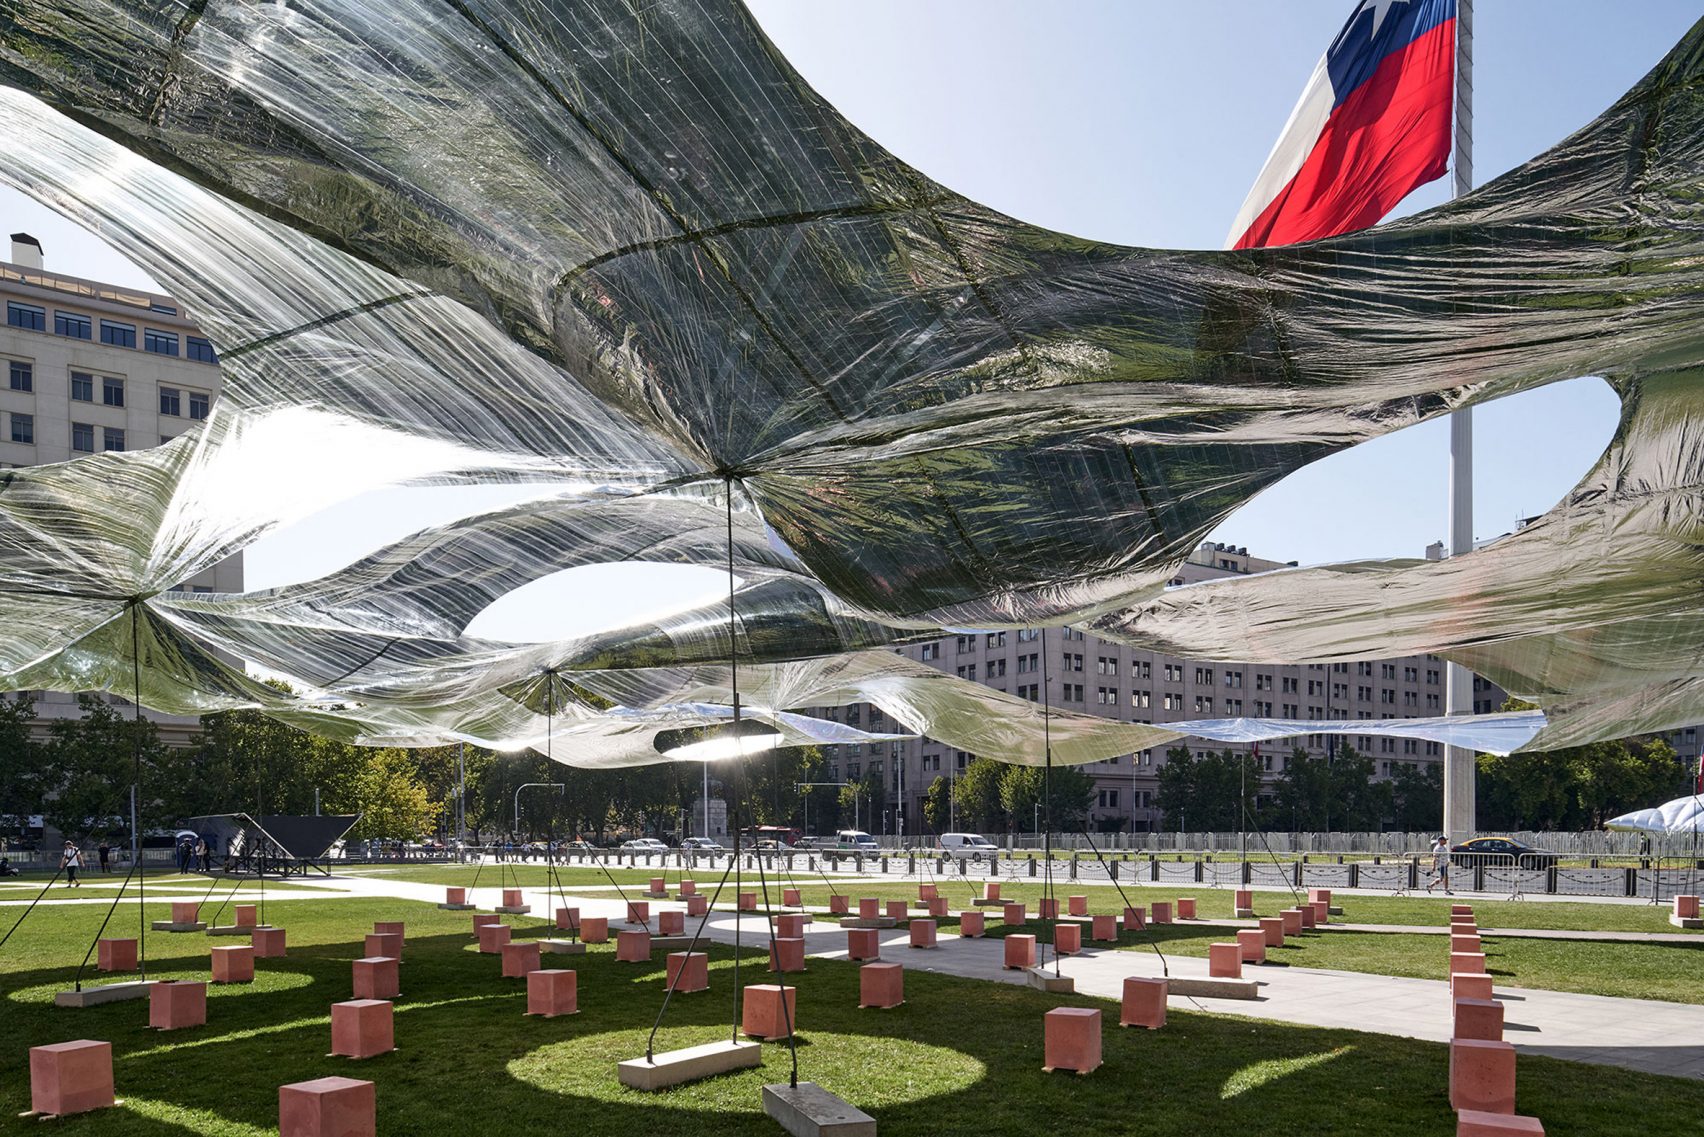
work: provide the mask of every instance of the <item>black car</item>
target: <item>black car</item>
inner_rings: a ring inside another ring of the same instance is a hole
[[[1556,853],[1536,848],[1516,839],[1504,837],[1480,837],[1452,846],[1452,863],[1464,868],[1472,868],[1478,865],[1513,866],[1530,870],[1545,870],[1555,867],[1559,859]]]

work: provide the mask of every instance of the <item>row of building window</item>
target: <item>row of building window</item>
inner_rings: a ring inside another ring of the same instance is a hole
[[[9,300],[7,308],[8,326],[38,332],[46,332],[47,316],[45,307]],[[87,316],[55,309],[54,314],[54,334],[67,338],[92,340],[94,333],[93,321]],[[137,346],[137,325],[102,318],[99,322],[100,343],[134,350]],[[180,337],[175,333],[144,327],[142,331],[142,349],[147,352],[175,357],[180,355]],[[218,360],[210,341],[203,337],[187,336],[183,338],[183,355],[194,361],[212,364]]]
[[[199,420],[208,417],[211,398],[210,393],[162,385],[158,390],[160,415],[182,417],[187,403],[188,417]],[[10,359],[8,363],[8,386],[12,391],[34,392],[34,364]],[[96,375],[72,370],[69,382],[70,400],[78,402],[95,402]],[[99,378],[101,395],[100,401],[103,405],[122,408],[126,405],[126,382],[123,378],[104,376]]]

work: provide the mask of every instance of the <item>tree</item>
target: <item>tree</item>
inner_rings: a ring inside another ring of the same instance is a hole
[[[1600,827],[1609,817],[1677,797],[1689,788],[1687,767],[1665,740],[1653,738],[1602,742],[1550,751],[1522,752],[1506,755],[1480,754],[1477,759],[1479,814],[1483,827],[1513,830],[1574,830]]]
[[[1194,831],[1239,831],[1245,826],[1254,827],[1256,823],[1255,801],[1260,779],[1251,757],[1230,752],[1208,752],[1198,759],[1185,747],[1176,747],[1168,751],[1166,761],[1158,773],[1158,804],[1169,826]]]
[[[925,822],[933,833],[938,834],[947,831],[951,823],[952,814],[951,801],[951,785],[946,777],[937,775],[930,784],[925,795],[922,808]]]
[[[361,813],[361,819],[350,832],[351,839],[388,838],[408,839],[430,831],[442,807],[418,778],[415,766],[407,751],[396,748],[381,748],[368,751],[346,799],[341,795],[332,802],[332,812]]]
[[[0,834],[21,833],[28,816],[38,811],[42,800],[43,748],[32,738],[31,727],[36,704],[26,691],[9,698],[0,698]]]
[[[1327,756],[1313,756],[1299,748],[1293,749],[1284,770],[1277,780],[1269,820],[1273,825],[1301,832],[1380,830],[1392,810],[1392,786],[1388,783],[1374,781],[1375,765],[1371,758],[1344,744]]]
[[[974,758],[957,778],[952,789],[956,811],[962,824],[973,827],[979,832],[1009,831],[1008,816],[1001,800],[1000,782],[1004,766],[992,759]]]
[[[162,815],[170,816],[164,796],[172,791],[171,779],[159,775],[166,750],[151,719],[128,719],[95,693],[78,695],[81,718],[56,720],[49,727],[50,739],[42,758],[42,776],[38,784],[43,798],[42,811],[47,823],[74,837],[128,833],[129,799],[138,757],[142,767],[143,796],[140,806],[143,827],[162,825]]]
[[[1442,825],[1443,795],[1443,774],[1441,764],[1400,762],[1394,764],[1392,778],[1392,821],[1397,830],[1405,832],[1440,832]]]
[[[1094,793],[1094,779],[1074,766],[1055,766],[1050,771],[1042,767],[1007,765],[1002,773],[1000,781],[1000,796],[1002,807],[1017,829],[1023,828],[1026,820],[1033,826],[1038,818],[1054,832],[1079,832],[1085,828],[1087,815]]]

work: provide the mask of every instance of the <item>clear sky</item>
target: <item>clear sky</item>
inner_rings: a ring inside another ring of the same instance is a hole
[[[1029,222],[1100,240],[1157,247],[1218,247],[1314,65],[1353,7],[1353,0],[1220,0],[1192,3],[1137,3],[1130,0],[747,0],[764,27],[809,83],[854,122],[904,159],[962,193]],[[1613,5],[1585,0],[1482,0],[1476,18],[1475,171],[1481,183],[1533,157],[1597,115],[1654,65],[1700,15],[1696,1],[1650,0]],[[1440,421],[1381,439],[1296,473],[1230,518],[1214,536],[1263,556],[1306,563],[1376,556],[1412,556],[1445,534],[1446,427]],[[1477,411],[1476,533],[1488,538],[1551,506],[1593,462],[1613,430],[1617,405],[1604,383],[1587,378],[1508,400]],[[514,492],[433,490],[372,494],[265,539],[246,558],[251,587],[308,578],[467,505],[514,498]],[[137,268],[17,194],[0,188],[0,222],[42,238],[50,268],[121,283],[149,284]],[[581,596],[589,574],[616,588],[594,622],[603,624],[658,607],[662,593],[683,601],[713,594],[721,584],[704,579],[681,594],[684,575],[586,571],[573,584]],[[481,621],[480,633],[542,639],[536,595],[510,619]],[[1412,194],[1402,212],[1437,204],[1447,197],[1446,180]],[[588,627],[581,605],[550,605],[566,614],[552,636]]]

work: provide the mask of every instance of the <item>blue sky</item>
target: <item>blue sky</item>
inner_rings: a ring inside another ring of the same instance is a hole
[[[1023,220],[1099,240],[1157,247],[1218,247],[1312,68],[1353,7],[1353,0],[1233,0],[1180,4],[1077,0],[1069,4],[996,0],[748,0],[761,23],[809,83],[878,141],[944,184]],[[1533,157],[1594,117],[1655,64],[1698,17],[1697,4],[1658,0],[1612,5],[1575,0],[1500,0],[1476,12],[1475,170],[1480,183]],[[1273,559],[1311,562],[1414,554],[1445,534],[1446,427],[1440,421],[1378,440],[1294,474],[1231,517],[1214,536]],[[1589,467],[1614,429],[1616,402],[1601,382],[1587,378],[1495,404],[1477,412],[1476,533],[1487,538],[1552,505]],[[514,492],[392,491],[363,498],[269,537],[249,552],[248,577],[254,587],[305,579],[468,505],[514,499]],[[0,189],[0,222],[41,236],[51,269],[123,283],[147,284],[146,277],[101,244],[12,192]],[[584,570],[573,583],[580,596],[592,581],[616,588],[598,623],[656,610],[663,595],[681,604],[718,591],[719,583],[679,574]],[[493,610],[481,633],[539,639],[537,594],[510,620]],[[1435,205],[1448,195],[1443,180],[1412,195],[1402,212]],[[570,612],[551,636],[585,628],[580,605],[550,605]]]

